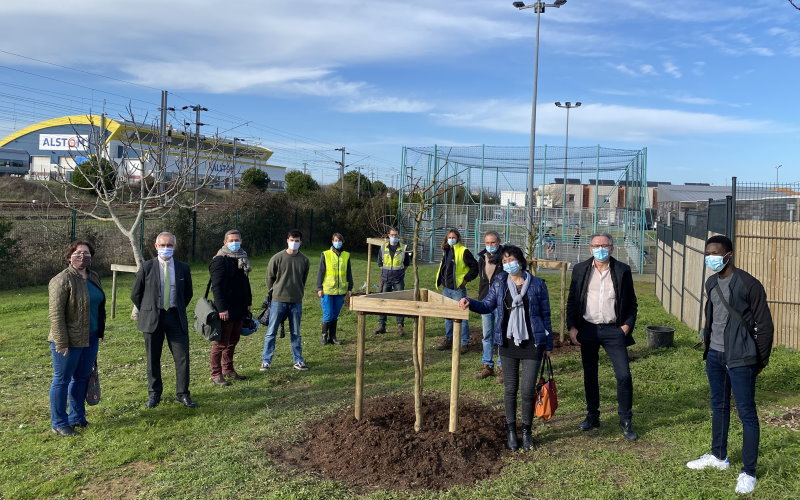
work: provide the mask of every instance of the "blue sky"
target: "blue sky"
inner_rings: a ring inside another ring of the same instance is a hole
[[[399,168],[402,146],[465,145],[527,146],[529,140],[535,21],[533,9],[517,11],[508,0],[465,0],[457,2],[350,0],[234,0],[224,3],[205,0],[75,1],[35,0],[0,4],[5,34],[0,50],[0,137],[45,118],[105,109],[112,116],[120,116],[129,102],[137,118],[157,116],[161,88],[170,91],[170,106],[200,104],[210,109],[201,118],[206,133],[218,130],[274,149],[273,163],[301,169],[304,164],[319,181],[333,182],[338,154],[333,149],[344,145],[351,153],[347,160],[387,183]],[[783,0],[726,1],[570,0],[560,9],[550,8],[542,15],[536,145],[563,146],[566,114],[553,101],[581,101],[584,105],[570,113],[570,146],[648,147],[648,180],[725,184],[734,174],[742,181],[774,181],[778,164],[781,181],[800,181],[800,12]],[[192,116],[176,114],[176,124]]]

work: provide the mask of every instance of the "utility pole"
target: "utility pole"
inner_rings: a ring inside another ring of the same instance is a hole
[[[358,175],[357,180],[357,196],[360,200],[360,188],[361,172],[361,168],[359,165],[357,168]]]
[[[182,110],[191,109],[196,112],[195,123],[196,128],[195,133],[196,149],[196,153],[194,171],[194,206],[196,207],[198,203],[198,187],[199,183],[198,176],[199,159],[200,151],[200,126],[206,125],[200,122],[200,111],[208,111],[208,109],[198,104],[193,106],[183,106]]]
[[[232,163],[231,182],[231,192],[234,193],[235,179],[236,166],[237,150],[237,142],[244,142],[244,140],[235,136],[233,139],[233,159]]]
[[[175,111],[175,107],[167,107],[168,97],[168,91],[162,90],[161,98],[160,117],[160,124],[159,131],[161,140],[159,153],[158,166],[159,171],[157,174],[157,190],[159,194],[163,194],[167,173],[167,161],[168,149],[171,145],[171,129],[168,131],[167,118],[167,111]]]
[[[303,173],[307,175],[307,162],[303,162]]]
[[[340,167],[341,189],[340,200],[343,204],[344,198],[344,177],[345,161],[346,149],[343,145],[341,148],[336,148],[335,151],[341,151],[342,155],[341,162],[336,162]]]

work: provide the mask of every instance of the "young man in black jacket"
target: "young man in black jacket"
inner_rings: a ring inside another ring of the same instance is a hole
[[[629,266],[611,257],[613,250],[613,239],[608,233],[596,233],[589,238],[592,257],[574,266],[567,305],[567,326],[573,343],[580,345],[584,377],[584,385],[587,408],[587,416],[580,425],[580,430],[587,431],[600,426],[599,413],[600,395],[598,377],[599,347],[603,347],[612,363],[617,385],[618,413],[623,436],[633,442],[639,437],[632,427],[632,411],[633,389],[627,347],[634,344],[632,332],[635,325],[638,307],[633,285],[631,270]]]
[[[742,466],[734,492],[744,494],[752,492],[756,485],[756,467],[760,434],[760,428],[755,403],[755,383],[757,375],[767,365],[771,351],[774,329],[765,291],[761,283],[751,275],[733,265],[733,246],[729,237],[718,235],[707,239],[705,247],[705,264],[713,274],[706,281],[705,327],[703,333],[705,348],[706,371],[710,388],[712,416],[712,436],[711,453],[687,463],[687,467],[694,469],[714,468],[724,470],[728,468],[727,445],[730,416],[731,391],[735,397],[737,412],[743,427]]]

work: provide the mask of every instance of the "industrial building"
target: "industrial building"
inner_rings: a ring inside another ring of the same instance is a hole
[[[271,180],[269,190],[283,190],[285,186],[285,168],[267,163],[274,152],[262,146],[243,144],[241,140],[210,136],[197,136],[189,131],[170,129],[163,139],[158,127],[125,120],[118,120],[96,115],[74,115],[46,120],[24,128],[0,140],[0,175],[23,175],[32,180],[70,180],[75,167],[93,155],[105,158],[117,165],[119,174],[134,183],[149,175],[159,163],[159,153],[163,150],[167,175],[188,164],[195,164],[203,183],[210,187],[230,189],[235,186],[242,172],[253,167],[263,170]]]

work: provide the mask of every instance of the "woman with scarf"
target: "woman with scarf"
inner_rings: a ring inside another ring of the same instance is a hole
[[[221,337],[212,343],[210,355],[211,379],[212,383],[219,386],[226,386],[231,383],[225,378],[241,380],[247,378],[234,370],[233,359],[235,348],[240,338],[243,321],[250,313],[252,294],[248,275],[251,270],[247,254],[241,247],[242,235],[237,229],[226,231],[222,247],[212,260],[209,266],[211,284],[214,296],[214,302],[221,320]]]
[[[68,246],[66,254],[68,267],[49,281],[49,315],[50,325],[49,340],[53,369],[53,378],[50,390],[51,427],[54,433],[62,437],[77,436],[76,427],[86,427],[88,423],[85,417],[85,402],[89,377],[97,358],[99,339],[104,337],[105,319],[105,296],[97,273],[90,269],[91,260],[96,251],[89,242],[78,240]]]
[[[545,281],[526,272],[527,264],[522,251],[519,247],[508,245],[503,247],[502,256],[503,271],[496,274],[484,300],[465,298],[459,302],[460,307],[481,314],[486,314],[495,311],[499,318],[496,323],[495,344],[499,346],[499,351],[503,368],[504,400],[508,448],[515,452],[520,446],[516,431],[517,393],[521,386],[522,410],[522,448],[528,450],[533,446],[532,427],[536,379],[543,356],[550,353],[553,348],[551,329],[549,297]]]

